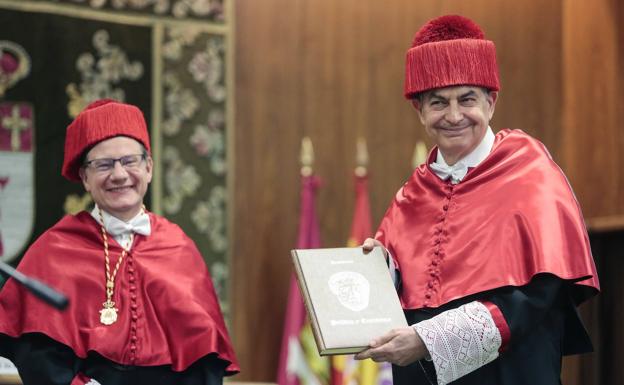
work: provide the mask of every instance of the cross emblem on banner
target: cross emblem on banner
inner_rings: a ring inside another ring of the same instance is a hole
[[[2,118],[2,124],[7,130],[11,131],[11,149],[14,151],[19,151],[21,146],[20,136],[20,132],[26,130],[29,126],[30,120],[22,117],[20,113],[20,108],[16,105],[12,107],[11,115],[6,117]]]
[[[34,142],[34,110],[32,105],[26,102],[2,101],[0,105],[0,239],[1,246],[0,260],[7,262],[17,257],[27,244],[30,238],[34,224]]]

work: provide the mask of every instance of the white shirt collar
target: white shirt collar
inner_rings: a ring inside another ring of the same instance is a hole
[[[448,166],[440,150],[437,151],[436,161],[430,164],[431,168],[437,176],[444,180],[448,179],[450,177],[453,184],[459,183],[465,177],[468,168],[476,167],[479,164],[489,155],[493,146],[495,140],[495,136],[491,128],[489,126],[482,140],[473,151],[460,160],[452,166]]]
[[[103,225],[106,231],[111,234],[118,244],[128,249],[132,245],[129,245],[130,235],[134,232],[148,237],[151,233],[151,226],[149,216],[142,210],[133,218],[126,222],[110,214],[104,210],[101,210],[104,223],[102,223],[100,219],[98,206],[96,204],[90,214],[100,225]]]
[[[489,126],[482,140],[473,151],[457,162],[458,163],[462,163],[468,167],[475,167],[485,159],[489,154],[493,146],[495,140],[495,136],[491,128]],[[444,159],[442,153],[438,149],[437,153],[437,157],[435,163],[445,166],[449,166]]]

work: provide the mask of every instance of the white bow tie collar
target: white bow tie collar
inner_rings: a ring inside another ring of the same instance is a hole
[[[104,227],[111,235],[116,236],[134,233],[144,235],[150,235],[151,231],[149,216],[146,213],[142,212],[128,222],[125,222],[111,215],[104,217]]]
[[[456,184],[463,180],[466,175],[468,171],[468,167],[462,162],[458,162],[452,166],[449,166],[433,162],[429,165],[435,174],[443,180],[451,179],[451,184]]]
[[[132,233],[140,234],[148,237],[151,233],[151,225],[149,217],[143,210],[128,222],[123,221],[102,210],[102,215],[103,223],[100,223],[97,204],[91,212],[92,217],[99,223],[104,226],[105,230],[115,238],[124,236],[128,236]]]

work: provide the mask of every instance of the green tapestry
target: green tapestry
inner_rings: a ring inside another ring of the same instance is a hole
[[[228,236],[227,132],[232,116],[230,97],[232,86],[227,67],[231,32],[223,1],[210,0],[56,0],[0,0],[0,257],[15,264],[27,246],[66,213],[88,208],[91,203],[80,184],[68,182],[61,177],[65,129],[78,112],[95,99],[112,98],[139,106],[145,114],[152,139],[155,175],[146,202],[148,208],[176,223],[196,242],[210,269],[223,309],[227,314]]]

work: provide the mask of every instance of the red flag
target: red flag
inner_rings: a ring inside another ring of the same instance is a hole
[[[387,385],[387,379],[390,375],[390,385],[391,385],[391,365],[387,363],[378,364],[369,359],[362,361],[358,361],[354,360],[353,356],[346,356],[333,356],[331,370],[331,385]],[[361,245],[365,239],[372,236],[372,223],[368,189],[368,178],[366,173],[358,173],[356,170],[355,181],[355,196],[354,211],[350,235],[346,246],[353,247]]]
[[[313,342],[306,316],[305,308],[294,274],[291,279],[279,362],[277,380],[277,385],[324,385],[328,376],[328,365],[327,360],[320,357]],[[320,234],[318,221],[315,208],[315,194],[320,184],[318,178],[312,175],[302,177],[301,202],[298,240],[296,249],[320,248]]]
[[[361,176],[355,175],[355,196],[354,211],[350,235],[348,242],[348,246],[357,246],[362,244],[365,239],[372,236],[372,223],[370,211],[370,206],[368,188],[368,178],[366,174]]]

